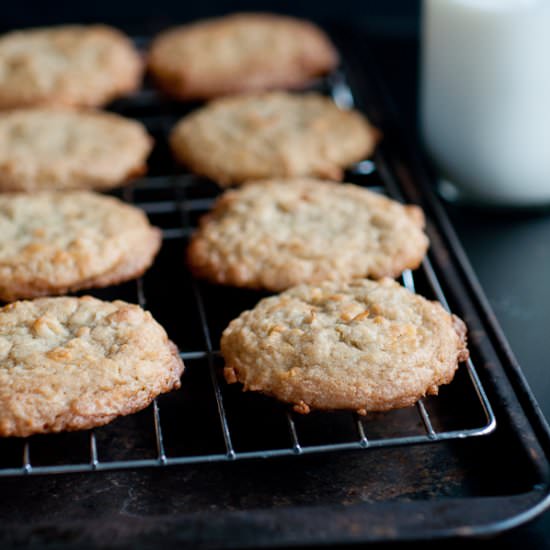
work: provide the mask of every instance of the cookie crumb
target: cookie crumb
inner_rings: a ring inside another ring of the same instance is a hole
[[[294,405],[293,408],[294,411],[300,414],[309,414],[310,412],[310,408],[304,401],[300,401],[299,403]]]
[[[224,371],[224,377],[227,383],[230,384],[236,383],[238,380],[235,370],[231,367],[225,367],[223,373]]]

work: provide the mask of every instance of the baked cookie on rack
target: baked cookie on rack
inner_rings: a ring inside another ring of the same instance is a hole
[[[293,94],[282,92],[270,92],[256,95],[247,95],[218,99],[193,112],[178,123],[171,133],[170,143],[176,158],[195,172],[211,179],[223,186],[238,184],[250,180],[277,177],[312,176],[338,180],[342,178],[344,168],[370,155],[374,149],[380,134],[358,111],[341,109],[330,99],[317,93]]]
[[[339,57],[329,38],[313,23],[291,17],[264,13],[243,13],[202,21],[170,29],[162,33],[153,41],[148,58],[149,70],[158,84],[166,92],[177,99],[208,99],[223,95],[279,88],[292,88],[303,87],[314,78],[330,71],[338,65]]]
[[[106,424],[118,416],[130,414],[144,408],[158,395],[179,387],[184,366],[176,347],[168,338],[164,330],[149,313],[137,306],[120,301],[106,302],[88,296],[79,298],[73,297],[43,298],[32,301],[15,302],[0,309],[0,436],[25,437],[34,434],[87,429]]]
[[[267,180],[249,183],[234,190],[226,191],[215,203],[212,211],[203,216],[188,248],[188,262],[193,273],[214,283],[279,291],[301,283],[316,283],[326,280],[349,280],[355,277],[380,278],[386,276],[396,277],[406,268],[416,268],[422,260],[428,247],[428,239],[423,231],[424,217],[420,208],[412,205],[404,205],[359,186],[311,179],[295,178],[286,180]]]
[[[348,283],[326,282],[319,285],[300,285],[281,294],[261,300],[255,308],[244,312],[224,330],[221,341],[221,352],[225,360],[225,377],[228,383],[241,382],[245,390],[258,391],[292,404],[297,412],[306,413],[313,409],[325,410],[346,409],[364,414],[409,406],[426,395],[438,393],[438,387],[452,381],[459,362],[467,359],[466,327],[458,317],[450,314],[439,304],[412,293],[391,279],[379,281],[355,280]]]
[[[152,140],[141,123],[110,113],[95,111],[80,111],[56,107],[41,107],[0,112],[0,191],[24,191],[78,189],[108,189],[122,184],[146,171],[146,160],[152,148]]]
[[[6,194],[0,195],[0,300],[9,301],[46,295],[60,294],[85,288],[109,286],[140,276],[151,264],[161,245],[161,230],[151,226],[144,212],[115,198],[83,191],[49,192]]]
[[[101,25],[69,25],[14,31],[0,36],[0,109],[46,105],[95,106],[103,105],[118,97],[134,92],[140,85],[143,69],[143,63],[139,54],[129,39],[117,29]]]

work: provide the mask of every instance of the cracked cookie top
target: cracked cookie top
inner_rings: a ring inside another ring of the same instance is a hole
[[[0,36],[0,109],[41,105],[100,106],[105,104],[119,96],[131,93],[139,87],[143,68],[141,58],[128,38],[118,30],[104,25],[67,25],[63,26],[14,31]]]
[[[405,205],[355,185],[308,179],[290,179],[254,182],[223,194],[210,212],[201,219],[199,228],[192,238],[188,250],[189,265],[195,274],[217,283],[279,291],[300,283],[316,283],[326,280],[348,280],[354,277],[371,277],[398,276],[404,269],[417,267],[426,253],[429,241],[423,231],[424,219],[422,211],[417,206]]]
[[[225,377],[228,382],[241,382],[246,390],[260,391],[294,405],[298,412],[307,412],[311,409],[350,409],[363,413],[388,410],[411,405],[427,394],[437,394],[439,386],[452,380],[459,361],[467,360],[466,327],[458,317],[450,314],[439,304],[412,293],[391,279],[379,281],[355,280],[348,283],[326,282],[319,285],[300,285],[278,295],[261,300],[255,308],[244,312],[225,329],[221,341],[221,351],[225,361]]]
[[[0,436],[25,436],[32,434],[84,429],[105,424],[118,416],[132,413],[145,407],[159,394],[179,387],[183,364],[174,345],[168,338],[163,328],[145,311],[138,306],[120,301],[107,302],[86,296],[80,298],[72,297],[46,298],[12,303],[0,309]]]
[[[294,88],[304,86],[313,78],[331,71],[338,63],[338,54],[327,36],[313,23],[291,17],[264,13],[241,13],[219,18],[206,20],[166,30],[154,39],[148,58],[149,69],[159,86],[170,95],[180,99],[206,99],[223,95],[277,88]]]
[[[242,183],[250,180],[280,177],[311,176],[340,180],[345,167],[364,158],[372,153],[381,134],[357,110],[342,110],[329,98],[316,93],[296,94],[281,92],[271,92],[254,95],[245,95],[218,99],[184,117],[173,129],[170,139],[171,146],[176,158],[196,172],[217,182],[223,186]]]
[[[84,191],[69,191],[61,193],[44,191],[31,194],[0,194],[0,299],[5,301],[51,294],[59,294],[79,289],[112,284],[138,276],[148,268],[161,245],[161,232],[150,224],[144,212],[115,198]]]
[[[152,147],[152,140],[139,122],[110,113],[95,111],[79,111],[62,108],[31,108],[0,113],[0,191],[26,191],[79,189],[108,189],[124,183],[130,178],[144,173],[146,169],[146,159]]]

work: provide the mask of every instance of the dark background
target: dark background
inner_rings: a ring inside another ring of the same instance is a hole
[[[287,0],[276,2],[226,1],[176,2],[165,0],[155,0],[151,2],[97,0],[84,2],[71,1],[57,2],[24,1],[3,3],[0,30],[10,30],[14,28],[70,22],[108,22],[122,27],[130,32],[152,32],[170,24],[238,10],[270,10],[302,16],[322,22],[342,22],[361,28],[369,48],[375,55],[390,92],[400,113],[404,128],[416,140],[416,101],[420,4],[419,0],[366,0],[361,2],[342,0],[328,2]],[[538,400],[546,417],[550,418],[550,298],[550,215],[546,212],[495,212],[449,207],[449,212],[471,263]],[[547,514],[533,524],[514,533],[503,541],[512,546],[521,543],[529,547],[547,547],[550,531],[550,516]]]
[[[44,2],[38,0],[28,1],[11,2],[3,7],[0,25],[4,28],[52,24],[62,22],[88,22],[103,21],[127,26],[148,24],[155,25],[165,22],[183,21],[235,11],[250,10],[272,10],[317,19],[327,19],[372,24],[374,19],[384,19],[378,23],[387,24],[387,19],[414,18],[419,14],[419,0],[343,0],[324,2],[312,0],[285,0],[267,2],[255,1],[206,0],[192,2],[168,0],[142,1],[113,1],[105,0]]]

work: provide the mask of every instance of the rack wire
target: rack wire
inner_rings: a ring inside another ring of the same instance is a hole
[[[177,424],[189,422],[189,410],[173,404],[164,405],[163,397],[156,399],[137,423],[130,431],[138,434],[147,429],[146,423],[151,421],[153,436],[145,446],[139,434],[134,445],[118,419],[113,424],[113,430],[108,426],[73,435],[34,436],[23,440],[11,439],[0,442],[0,477],[7,476],[113,470],[127,468],[155,467],[258,458],[268,458],[430,443],[481,436],[491,433],[496,427],[495,416],[471,358],[459,370],[461,378],[442,390],[440,397],[420,400],[415,407],[365,418],[353,413],[311,413],[307,419],[266,397],[238,395],[222,382],[219,353],[212,323],[216,315],[207,304],[209,295],[216,291],[237,303],[237,314],[246,304],[240,305],[238,291],[232,289],[214,290],[186,274],[169,289],[171,293],[187,292],[189,312],[177,312],[177,318],[187,315],[187,326],[198,325],[201,331],[182,344],[181,333],[184,329],[173,323],[168,335],[179,344],[186,367],[180,392],[186,390],[187,396],[198,395],[210,421],[201,429],[202,418],[190,418],[197,427],[192,438],[183,437]],[[109,298],[121,297],[145,308],[155,304],[155,312],[171,310],[170,300],[156,296],[150,301],[151,289],[159,289],[172,265],[182,265],[186,240],[192,232],[199,216],[210,208],[218,192],[214,186],[174,165],[168,152],[166,138],[173,123],[183,114],[180,108],[162,99],[151,89],[146,89],[114,106],[115,110],[142,120],[157,139],[150,175],[127,186],[120,194],[123,199],[143,209],[163,231],[164,245],[180,250],[180,256],[165,259],[163,271],[107,291]],[[399,187],[381,154],[377,153],[373,159],[360,162],[351,169],[347,179],[400,200]],[[448,302],[430,259],[426,258],[418,272],[404,271],[401,284],[416,292],[419,281],[423,295],[438,300],[449,310]],[[344,72],[340,71],[318,84],[343,109],[354,107],[354,97]],[[215,449],[193,448],[193,441],[205,438],[216,440]],[[240,436],[244,424],[256,426],[256,432],[246,439]],[[58,454],[51,460],[43,448],[55,448]],[[192,387],[207,370],[208,376],[197,388]],[[246,295],[248,303],[256,301],[261,295]],[[111,451],[122,446],[125,450],[122,457]],[[171,425],[168,439],[166,425]]]

